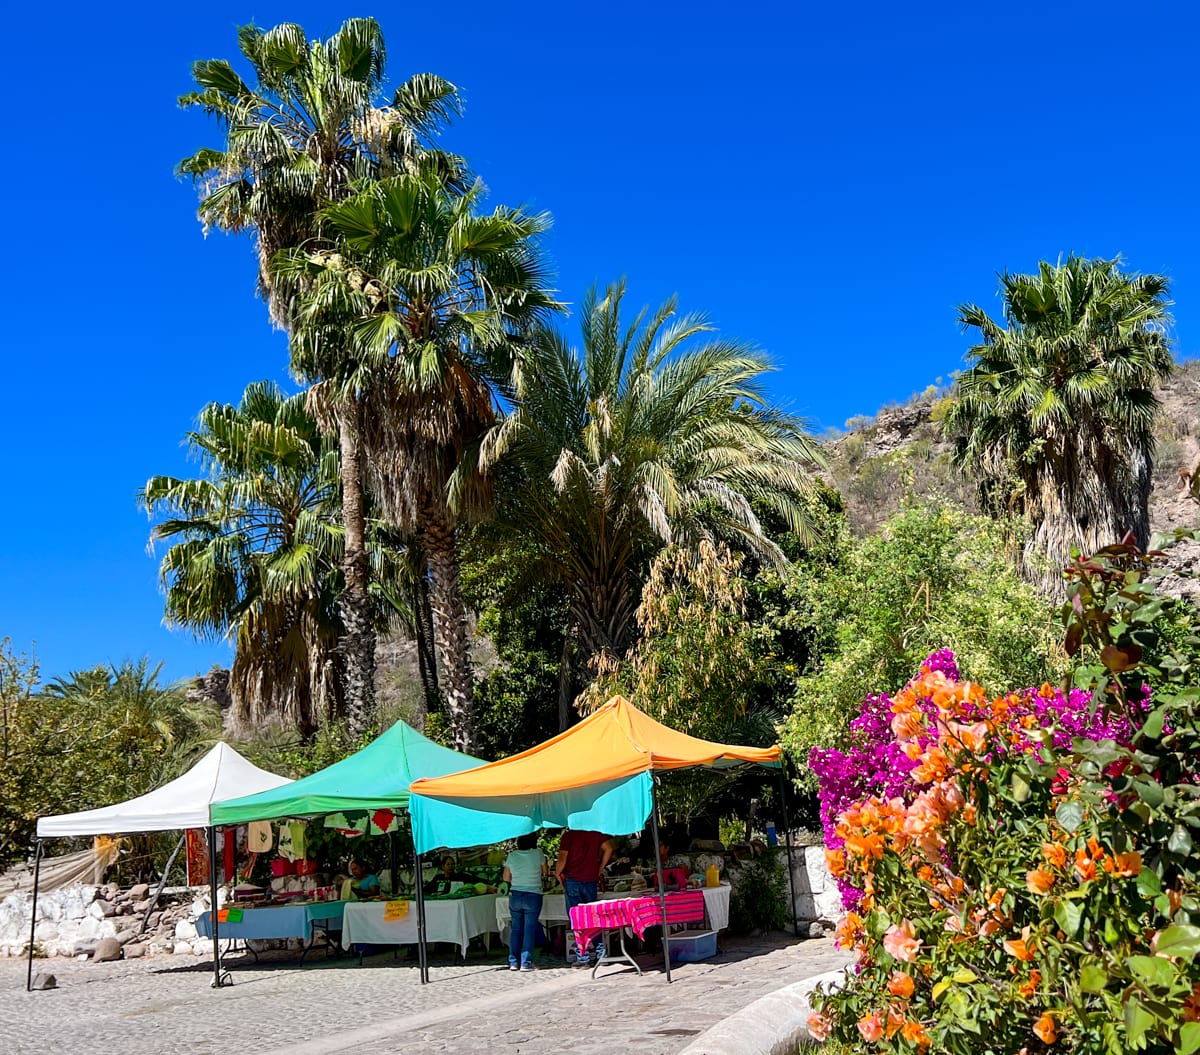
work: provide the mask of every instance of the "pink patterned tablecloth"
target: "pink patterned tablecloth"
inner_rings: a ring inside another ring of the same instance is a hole
[[[601,930],[630,927],[639,938],[643,937],[646,928],[663,924],[662,909],[657,895],[583,903],[570,909],[571,923],[579,946],[586,948]],[[666,893],[666,923],[672,924],[704,920],[705,904],[703,893],[700,889]]]

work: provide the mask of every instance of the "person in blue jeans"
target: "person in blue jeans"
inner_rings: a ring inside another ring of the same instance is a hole
[[[534,971],[533,956],[543,899],[543,881],[547,872],[546,856],[537,848],[537,833],[520,836],[517,840],[516,849],[510,852],[504,863],[503,879],[510,884],[509,902],[511,918],[511,928],[509,944],[509,971]]]
[[[568,917],[571,909],[577,905],[597,900],[599,877],[607,866],[615,850],[615,843],[611,837],[603,833],[587,830],[567,830],[562,835],[555,870],[557,876],[563,886]],[[587,950],[577,950],[577,963],[582,965],[588,962]]]

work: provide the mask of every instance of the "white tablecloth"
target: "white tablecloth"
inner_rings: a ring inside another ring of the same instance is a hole
[[[714,888],[701,888],[704,895],[707,919],[710,929],[717,931],[727,928],[729,919],[730,889],[728,882]],[[564,924],[569,923],[564,894],[545,894],[539,919],[543,925],[555,923]],[[512,922],[508,897],[497,897],[495,904],[497,930],[503,935]],[[629,892],[610,892],[599,894],[600,900],[632,896]]]
[[[496,895],[481,895],[469,898],[440,901],[426,899],[425,904],[426,942],[447,942],[459,945],[464,957],[471,938],[478,935],[487,935],[496,930]],[[354,944],[414,944],[418,942],[417,903],[411,899],[406,918],[389,922],[384,920],[385,902],[353,902],[346,904],[342,922],[342,946],[348,949]]]

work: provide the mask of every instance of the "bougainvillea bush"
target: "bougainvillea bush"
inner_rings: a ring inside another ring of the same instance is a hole
[[[1054,1051],[1101,1055],[1138,1051],[1185,1054],[1200,1051],[1200,909],[1194,835],[1199,834],[1196,660],[1200,657],[1194,612],[1154,593],[1152,558],[1127,541],[1071,568],[1071,601],[1065,610],[1068,650],[1076,657],[1073,685],[992,694],[960,677],[951,655],[937,652],[896,696],[868,696],[846,752],[822,752],[811,760],[820,778],[829,865],[841,882],[848,909],[837,930],[837,942],[857,955],[842,989],[816,995],[809,1032],[872,1051],[1023,1055]]]

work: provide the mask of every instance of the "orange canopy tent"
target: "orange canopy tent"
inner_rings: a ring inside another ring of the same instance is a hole
[[[569,827],[622,834],[640,831],[652,810],[654,772],[697,766],[723,768],[747,763],[778,767],[782,756],[779,747],[753,748],[715,743],[680,733],[647,716],[623,697],[616,696],[569,730],[520,754],[461,773],[412,782],[410,809],[418,850],[477,845],[509,838],[545,827]]]

